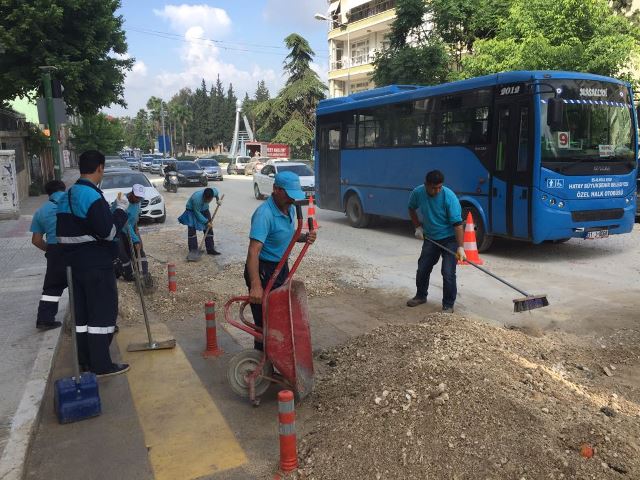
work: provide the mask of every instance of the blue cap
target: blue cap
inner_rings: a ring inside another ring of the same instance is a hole
[[[301,188],[300,183],[299,176],[293,172],[289,171],[284,171],[276,174],[274,181],[274,185],[284,189],[289,197],[294,200],[301,200],[305,199],[305,195]]]

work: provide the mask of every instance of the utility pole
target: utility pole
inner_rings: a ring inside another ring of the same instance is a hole
[[[53,66],[42,66],[38,68],[42,69],[42,80],[44,89],[47,112],[47,118],[54,164],[54,174],[56,180],[61,180],[62,175],[61,175],[60,152],[58,142],[57,128],[55,120],[55,115],[52,92],[51,79],[50,71],[58,69]]]
[[[165,115],[164,108],[164,103],[161,98],[161,110],[160,114],[161,116],[162,132],[163,152],[163,158],[166,158],[166,146],[165,125],[164,119]]]

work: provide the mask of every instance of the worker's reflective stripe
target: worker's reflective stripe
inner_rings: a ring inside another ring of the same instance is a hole
[[[125,263],[122,263],[122,267],[129,267],[131,264],[131,262],[129,261]]]
[[[291,435],[295,434],[295,423],[287,424],[282,424],[282,422],[279,426],[279,434],[282,435]]]
[[[75,244],[91,242],[97,241],[94,237],[90,235],[82,235],[80,236],[68,237],[64,237],[58,236],[57,238],[59,243],[64,244]]]
[[[41,300],[41,301],[50,302],[54,302],[58,303],[61,297],[57,296],[42,295]]]
[[[85,325],[83,326],[76,326],[76,333],[103,334],[107,334],[114,333],[115,329],[115,326],[105,327],[94,327]]]
[[[105,238],[105,240],[110,241],[114,239],[116,235],[117,231],[116,227],[117,226],[113,225],[111,230],[109,236]]]

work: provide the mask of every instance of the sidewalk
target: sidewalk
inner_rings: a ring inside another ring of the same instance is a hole
[[[31,244],[31,234],[29,230],[33,214],[47,199],[46,194],[38,197],[30,197],[21,203],[19,219],[0,221],[0,312],[0,383],[2,387],[0,391],[0,480],[22,479],[25,458],[34,427],[37,420],[60,335],[61,329],[42,332],[35,329],[35,320],[46,268],[46,261],[43,253]],[[68,185],[73,183],[79,174],[77,169],[66,170],[63,181]],[[67,308],[67,297],[62,297],[57,320],[62,320]]]

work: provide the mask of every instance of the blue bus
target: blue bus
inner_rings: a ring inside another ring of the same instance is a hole
[[[463,205],[464,218],[470,210],[474,220],[479,251],[488,250],[494,237],[504,237],[538,243],[548,240],[563,241],[573,238],[602,238],[631,231],[635,220],[638,146],[636,121],[631,85],[615,79],[591,74],[555,71],[513,71],[428,87],[394,85],[322,101],[318,104],[315,155],[317,204],[320,208],[345,212],[352,227],[364,228],[376,215],[408,219],[407,201],[411,190],[423,182],[427,171],[438,169],[445,174],[445,184],[454,190]]]

